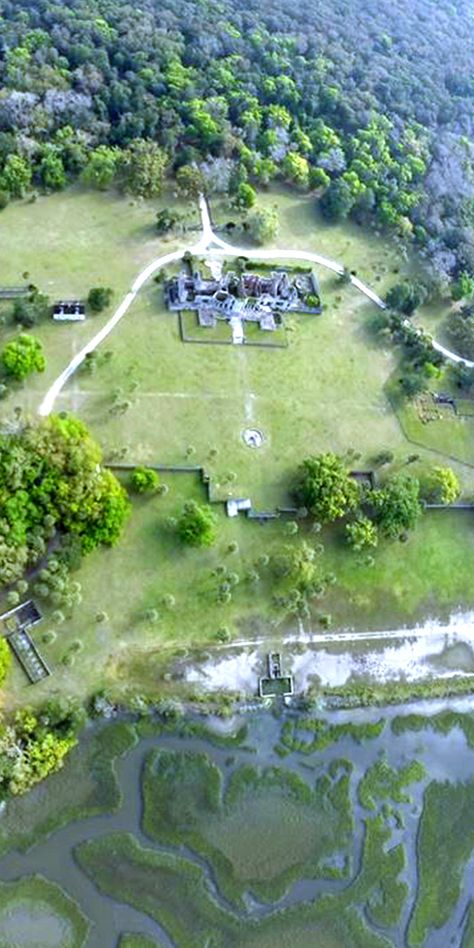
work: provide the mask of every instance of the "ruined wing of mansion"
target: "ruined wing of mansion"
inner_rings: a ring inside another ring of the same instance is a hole
[[[272,331],[282,324],[283,313],[300,312],[318,315],[322,310],[319,284],[314,272],[310,270],[293,275],[283,268],[262,276],[256,273],[246,272],[240,275],[232,271],[223,273],[221,277],[204,279],[199,270],[189,274],[184,268],[178,275],[168,280],[165,286],[165,300],[169,309],[174,311],[187,310],[196,310],[200,326],[215,327],[217,320],[257,322],[262,330]]]

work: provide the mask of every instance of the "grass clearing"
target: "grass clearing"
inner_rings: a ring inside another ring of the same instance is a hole
[[[73,411],[86,421],[109,457],[122,453],[129,463],[203,464],[209,472],[215,497],[250,497],[255,508],[267,510],[291,503],[290,488],[296,466],[309,452],[357,450],[357,467],[371,467],[374,454],[384,447],[394,451],[393,472],[402,469],[412,448],[389,401],[385,385],[395,369],[397,353],[373,340],[368,326],[375,307],[352,287],[341,286],[334,274],[317,266],[324,306],[322,316],[292,316],[287,331],[287,350],[182,344],[176,316],[163,309],[162,287],[150,281],[104,346],[113,356],[93,374],[76,373],[60,396],[56,407]],[[265,567],[255,585],[244,578],[261,556],[278,550],[287,540],[282,522],[261,526],[239,517],[232,521],[218,513],[219,540],[215,548],[206,551],[186,550],[179,546],[168,522],[189,498],[203,499],[196,477],[170,474],[162,477],[170,491],[165,497],[134,501],[133,515],[118,549],[94,553],[75,576],[82,586],[83,604],[59,631],[51,628],[50,614],[34,634],[55,674],[36,689],[33,701],[44,699],[53,687],[82,696],[104,686],[121,694],[136,690],[152,696],[166,687],[162,675],[177,651],[212,645],[223,627],[233,636],[265,632],[276,639],[296,622],[279,614],[273,606],[274,578]],[[142,266],[167,249],[195,240],[195,233],[163,240],[154,231],[155,210],[170,203],[170,193],[155,202],[132,202],[114,195],[85,191],[78,186],[34,203],[14,202],[3,212],[1,224],[13,235],[0,254],[5,280],[18,284],[24,271],[52,296],[82,295],[94,282],[114,285],[116,304]],[[340,528],[324,531],[327,566],[338,578],[338,585],[329,590],[323,605],[334,626],[371,628],[416,621],[428,613],[444,613],[471,603],[474,562],[474,530],[469,513],[428,514],[400,553],[398,544],[381,542],[372,568],[348,551]],[[390,284],[416,271],[415,263],[402,260],[399,246],[351,223],[331,227],[318,217],[313,200],[277,186],[259,196],[260,205],[278,204],[281,226],[275,246],[315,250],[342,261],[383,294]],[[45,390],[73,354],[106,320],[111,310],[80,325],[41,325],[37,331],[45,346],[49,368],[4,402],[4,413],[11,416],[14,404],[36,410]],[[215,569],[223,565],[241,578],[228,606],[217,603]],[[24,704],[27,686],[20,669],[13,669],[4,697],[9,706]],[[246,427],[257,427],[265,437],[261,449],[247,448],[241,435]],[[473,488],[473,472],[465,465],[454,465],[467,495]],[[419,470],[428,462],[442,463],[428,447],[420,449]],[[84,645],[80,656],[68,655],[69,644],[76,638]],[[142,618],[151,609],[160,615],[154,626]],[[214,217],[222,220],[228,209],[216,201]],[[55,642],[40,642],[47,631],[57,631]],[[320,605],[315,605],[311,622],[318,629]],[[124,413],[116,413],[117,401],[131,403]],[[105,613],[108,619],[97,624],[97,613]],[[227,554],[231,543],[239,547],[234,555]],[[466,433],[471,421],[459,422]]]
[[[33,283],[53,301],[65,298],[85,298],[92,286],[111,286],[114,291],[112,302],[104,313],[88,317],[84,323],[58,324],[49,319],[32,330],[43,344],[47,364],[46,371],[23,387],[16,388],[2,408],[8,412],[16,404],[35,412],[42,396],[73,355],[99,330],[128,291],[133,280],[144,267],[156,257],[184,243],[194,242],[197,231],[190,232],[187,238],[177,235],[170,238],[158,235],[155,224],[156,212],[171,202],[189,215],[189,225],[198,224],[197,207],[177,201],[168,191],[156,200],[129,199],[113,192],[97,192],[76,185],[62,192],[40,197],[33,204],[27,200],[12,202],[2,213],[0,223],[0,266],[2,286],[20,286],[24,284],[23,274],[28,272],[27,282]],[[0,329],[0,337],[2,345],[16,334],[16,327],[8,326]],[[2,311],[9,313],[12,304],[3,304]]]
[[[0,944],[6,948],[75,948],[84,948],[91,924],[76,904],[63,889],[40,876],[30,876],[11,883],[0,883]]]

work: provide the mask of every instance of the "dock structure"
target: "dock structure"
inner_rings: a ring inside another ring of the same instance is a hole
[[[50,670],[26,631],[20,631],[18,630],[10,634],[7,638],[8,643],[22,666],[27,676],[32,684],[37,683],[50,675]]]
[[[30,293],[30,286],[24,285],[20,287],[0,287],[0,300],[6,300],[15,299],[26,296]]]
[[[42,615],[33,600],[28,600],[0,616],[0,634],[3,634],[16,657],[32,684],[37,683],[50,675],[50,670],[30,637],[28,630],[42,620]]]
[[[264,676],[259,679],[259,693],[260,697],[291,697],[294,693],[293,675],[283,675],[282,670],[281,653],[273,652],[268,654],[267,659],[267,676]]]

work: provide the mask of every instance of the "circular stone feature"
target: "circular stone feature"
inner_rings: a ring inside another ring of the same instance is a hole
[[[248,428],[243,431],[243,439],[245,443],[248,447],[255,448],[261,447],[264,441],[264,437],[261,431],[257,429],[253,428]]]

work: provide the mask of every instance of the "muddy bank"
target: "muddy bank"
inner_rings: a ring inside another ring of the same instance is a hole
[[[411,628],[356,633],[352,631],[326,632],[307,630],[301,625],[299,632],[269,639],[259,638],[238,641],[212,650],[199,660],[194,659],[178,665],[174,671],[189,684],[196,685],[209,692],[221,691],[240,692],[250,697],[258,692],[258,677],[264,673],[267,652],[271,647],[280,649],[284,657],[285,672],[293,674],[296,694],[303,693],[314,683],[327,687],[338,687],[351,683],[377,684],[427,682],[437,679],[472,678],[474,688],[474,612],[453,614],[447,623],[431,620]]]

